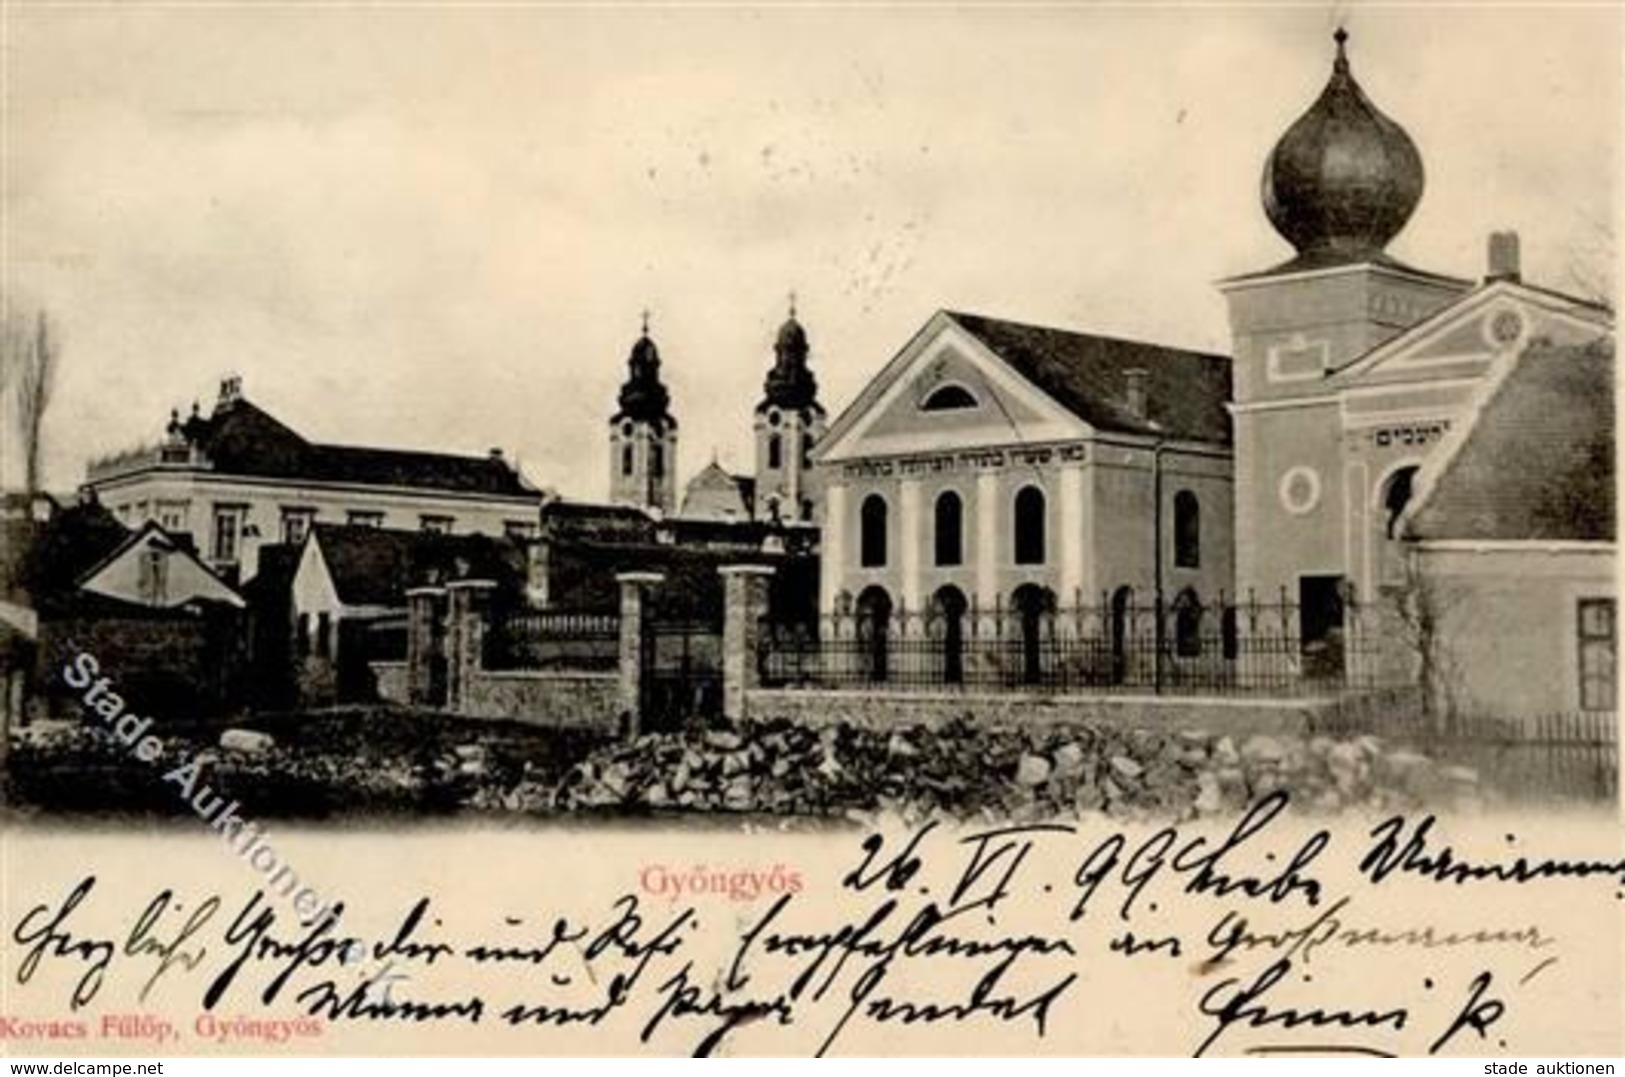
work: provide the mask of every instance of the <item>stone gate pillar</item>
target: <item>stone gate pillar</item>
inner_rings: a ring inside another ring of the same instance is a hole
[[[483,665],[483,646],[491,596],[497,584],[489,580],[468,579],[449,582],[447,587],[449,610],[447,639],[447,708],[461,714],[468,709],[468,686]]]
[[[665,580],[662,573],[648,571],[619,572],[616,577],[620,590],[620,631],[618,703],[620,713],[626,717],[628,737],[638,735],[643,702],[643,680],[645,672],[644,628],[648,602],[648,590]]]
[[[748,713],[748,691],[760,685],[758,650],[762,620],[769,611],[769,583],[776,570],[773,566],[757,564],[737,564],[718,568],[724,582],[724,611],[722,645],[722,707],[724,716],[732,721],[742,720]]]
[[[445,609],[446,591],[440,587],[426,586],[410,589],[405,593],[408,605],[406,662],[407,698],[412,705],[435,706],[445,705],[445,699],[436,697],[432,668],[440,642],[436,638],[438,626]]]

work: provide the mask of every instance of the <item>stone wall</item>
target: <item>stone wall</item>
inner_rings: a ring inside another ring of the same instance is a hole
[[[589,728],[613,730],[619,727],[620,715],[618,699],[619,679],[617,673],[557,671],[518,671],[496,672],[480,670],[470,674],[462,688],[462,705],[458,713],[470,717],[510,719],[528,724],[556,728]]]
[[[996,694],[755,689],[746,692],[748,714],[755,720],[783,719],[813,728],[843,722],[862,728],[879,729],[919,726],[933,728],[967,716],[976,724],[1039,727],[1085,723],[1100,727],[1173,732],[1190,729],[1216,730],[1231,734],[1305,735],[1315,715],[1332,704],[1309,700],[1273,700],[1139,696],[1046,696],[1011,693]]]

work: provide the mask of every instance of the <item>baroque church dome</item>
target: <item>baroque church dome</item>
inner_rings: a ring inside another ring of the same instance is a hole
[[[775,362],[764,382],[764,400],[758,408],[777,407],[786,410],[797,410],[817,406],[817,381],[809,365],[810,348],[806,332],[797,319],[793,310],[778,332],[775,345]]]
[[[620,389],[618,400],[619,409],[613,421],[626,419],[660,425],[669,424],[675,425],[669,414],[670,393],[659,377],[660,359],[658,348],[650,337],[645,324],[643,333],[633,346],[628,359],[628,377]]]
[[[1263,167],[1263,209],[1273,225],[1299,252],[1294,264],[1305,269],[1376,259],[1410,219],[1425,186],[1422,162],[1416,145],[1402,127],[1384,114],[1369,100],[1352,75],[1345,49],[1348,34],[1340,28],[1335,35],[1337,51],[1331,76],[1317,100],[1282,136]]]

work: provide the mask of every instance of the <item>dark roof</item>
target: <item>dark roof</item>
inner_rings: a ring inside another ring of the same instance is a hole
[[[1098,430],[1142,434],[1159,434],[1227,444],[1231,441],[1231,422],[1225,405],[1231,400],[1231,361],[1225,356],[1013,322],[958,312],[947,312],[948,316],[1015,368],[1021,375]],[[1127,372],[1138,368],[1147,371],[1147,417],[1136,417],[1127,404]]]
[[[541,538],[557,545],[574,543],[607,551],[647,547],[678,547],[703,548],[745,554],[759,549],[771,534],[786,536],[811,529],[809,525],[775,525],[766,521],[713,519],[672,516],[658,519],[642,509],[631,506],[554,500],[541,509]]]
[[[779,570],[775,577],[776,592],[792,592],[790,604],[805,610],[815,609],[817,592],[817,559],[784,552],[745,551],[674,544],[629,544],[606,547],[564,542],[551,548],[547,557],[551,603],[561,608],[610,610],[618,607],[619,595],[618,572],[657,572],[664,578],[650,590],[650,604],[657,616],[681,619],[720,617],[723,605],[723,580],[719,570],[725,566],[746,563],[775,565]]]
[[[510,542],[481,535],[447,535],[320,523],[313,525],[310,540],[318,544],[340,600],[349,605],[404,606],[406,589],[429,583],[444,583],[457,578],[489,579],[510,588],[524,578],[523,554]]]
[[[1479,410],[1476,421],[1454,453],[1441,460],[1441,470],[1426,483],[1406,529],[1408,537],[1423,539],[1613,541],[1615,537],[1615,420],[1612,340],[1604,339],[1585,346],[1533,346],[1522,355]]]
[[[239,591],[233,584],[221,578],[199,558],[193,537],[189,532],[174,532],[167,530],[154,520],[149,520],[127,531],[123,539],[103,556],[81,570],[74,586],[83,586],[91,578],[122,557],[132,548],[146,539],[149,534],[156,534],[158,548],[183,553],[196,562],[203,571],[219,580],[228,590]]]
[[[28,549],[22,553],[15,583],[31,597],[33,605],[46,615],[60,615],[82,598],[78,592],[78,583],[85,573],[99,565],[130,540],[130,531],[98,501],[90,500],[63,509],[34,531]]]
[[[1235,275],[1222,280],[1222,284],[1236,283],[1298,273],[1304,273],[1325,269],[1359,266],[1376,266],[1421,279],[1470,288],[1474,282],[1468,279],[1416,268],[1383,252],[1372,252],[1353,260],[1336,251],[1312,250],[1264,270]]]
[[[523,496],[536,494],[507,462],[497,456],[466,456],[410,450],[386,449],[311,443],[249,401],[241,399],[220,405],[208,418],[188,422],[187,433],[197,441],[217,471],[231,474],[372,485],[385,485],[494,495]]]

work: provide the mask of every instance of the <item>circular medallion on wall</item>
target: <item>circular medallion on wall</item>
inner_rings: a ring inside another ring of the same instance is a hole
[[[1290,469],[1282,476],[1278,489],[1279,498],[1283,507],[1292,515],[1305,515],[1317,508],[1321,495],[1321,480],[1317,471],[1310,466],[1300,465]]]
[[[1501,307],[1491,313],[1484,324],[1484,331],[1487,342],[1493,347],[1498,349],[1510,347],[1520,342],[1527,332],[1526,320],[1520,311],[1512,307]]]

